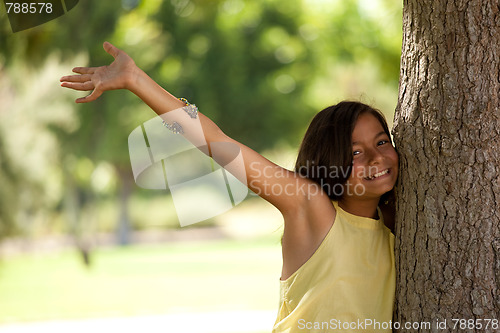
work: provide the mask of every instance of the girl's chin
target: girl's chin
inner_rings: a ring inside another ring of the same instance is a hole
[[[365,191],[356,193],[358,197],[369,198],[379,198],[385,194],[391,191],[394,187],[395,186],[388,185],[386,186],[378,186],[374,189],[370,189],[369,187],[365,187]]]
[[[380,197],[394,188],[396,181],[395,179],[387,178],[386,179],[376,180],[368,180],[362,179],[355,183],[348,183],[347,188],[344,188],[346,196],[365,198],[373,198]]]

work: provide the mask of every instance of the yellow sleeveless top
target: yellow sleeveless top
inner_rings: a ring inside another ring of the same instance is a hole
[[[392,318],[395,289],[394,236],[384,224],[380,210],[378,220],[358,216],[348,213],[338,206],[337,202],[333,201],[336,212],[336,218],[330,230],[312,257],[287,279],[280,282],[280,307],[273,333],[312,332],[392,332],[389,325]]]

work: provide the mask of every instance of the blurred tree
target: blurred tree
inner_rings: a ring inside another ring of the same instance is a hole
[[[12,211],[11,217],[16,221],[17,230],[27,232],[34,231],[36,226],[46,230],[46,223],[53,219],[53,211],[57,209],[62,196],[60,185],[62,180],[59,164],[60,158],[57,137],[48,129],[52,127],[67,131],[73,131],[77,126],[74,114],[66,108],[68,100],[61,98],[56,99],[48,97],[56,95],[59,89],[57,85],[47,85],[46,82],[54,76],[61,65],[54,57],[49,57],[41,69],[31,73],[18,61],[14,62],[8,67],[0,68],[0,128],[1,144],[0,155],[2,167],[0,167],[0,178],[4,179],[2,186],[3,193],[0,197],[1,205]]]
[[[201,106],[203,111],[231,136],[259,150],[272,147],[278,142],[296,143],[303,124],[310,116],[312,111],[305,101],[305,87],[314,79],[315,65],[312,61],[312,50],[299,32],[304,19],[300,0],[254,1],[229,0],[224,1],[175,1],[163,2],[153,17],[160,25],[164,43],[165,55],[151,67],[150,74],[175,94],[186,97]]]
[[[76,59],[82,66],[82,57],[76,58],[78,54],[86,53],[88,58],[93,59],[93,53],[102,58],[102,48],[96,46],[94,39],[107,40],[113,32],[115,24],[121,12],[121,1],[96,2],[92,3],[82,1],[77,8],[60,18],[36,28],[14,34],[6,32],[10,29],[6,20],[2,20],[0,39],[0,61],[7,69],[13,69],[8,73],[20,80],[23,75],[30,80],[47,66],[46,60],[55,53],[58,57]],[[82,229],[81,225],[82,211],[86,206],[92,206],[94,193],[90,185],[90,177],[92,170],[87,169],[88,163],[84,163],[89,157],[95,161],[100,157],[93,152],[99,137],[94,130],[94,124],[102,122],[99,102],[95,104],[93,110],[85,112],[85,108],[77,114],[79,127],[77,131],[71,130],[57,123],[40,121],[38,114],[31,117],[26,117],[26,126],[37,124],[50,129],[58,137],[59,147],[55,147],[59,153],[60,163],[64,180],[65,195],[59,198],[66,203],[58,206],[67,208],[68,229],[75,235],[76,240],[85,257],[85,249],[81,237]],[[40,96],[36,101],[38,110],[46,114],[54,113],[50,108],[51,100],[44,96]],[[52,78],[44,82],[45,87],[52,87],[61,92],[57,84],[57,74],[52,73]],[[37,94],[41,87],[31,87],[23,93],[28,96]],[[68,105],[69,100],[64,100],[67,115],[73,114],[69,111],[75,109],[74,104]],[[17,100],[23,103],[16,103],[16,110],[25,102],[20,93],[15,95]],[[51,206],[41,204],[46,210]],[[23,176],[27,179],[35,182],[31,177]],[[20,63],[25,67],[20,71]],[[47,84],[52,81],[53,85]]]
[[[15,217],[18,207],[18,202],[19,198],[17,189],[20,185],[19,176],[12,164],[10,157],[6,151],[3,138],[2,137],[2,133],[0,130],[0,184],[2,184],[0,187],[0,207],[0,239],[14,234],[16,230]]]

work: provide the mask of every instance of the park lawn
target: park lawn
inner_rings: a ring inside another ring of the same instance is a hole
[[[220,310],[271,310],[277,308],[279,292],[279,279],[281,267],[281,254],[279,240],[274,237],[249,240],[226,240],[174,243],[158,245],[138,245],[93,250],[91,268],[85,268],[76,250],[47,255],[27,255],[1,260],[0,265],[0,323],[64,319],[143,315],[182,312],[198,312]]]

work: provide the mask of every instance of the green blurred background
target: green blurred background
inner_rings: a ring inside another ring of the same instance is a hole
[[[63,16],[33,29],[12,33],[3,5],[0,6],[0,330],[14,323],[50,320],[229,311],[270,311],[274,315],[279,296],[281,217],[275,209],[259,198],[251,197],[234,209],[220,216],[186,228],[180,228],[169,192],[145,190],[135,186],[129,160],[127,138],[132,130],[155,115],[129,91],[110,91],[94,103],[76,106],[73,100],[85,94],[59,88],[59,78],[70,73],[72,67],[107,65],[113,59],[102,50],[102,43],[107,40],[129,53],[140,67],[171,93],[194,102],[230,136],[244,143],[280,165],[291,169],[300,142],[307,125],[316,112],[343,99],[361,100],[382,110],[391,125],[397,96],[401,42],[401,0],[86,0]]]

